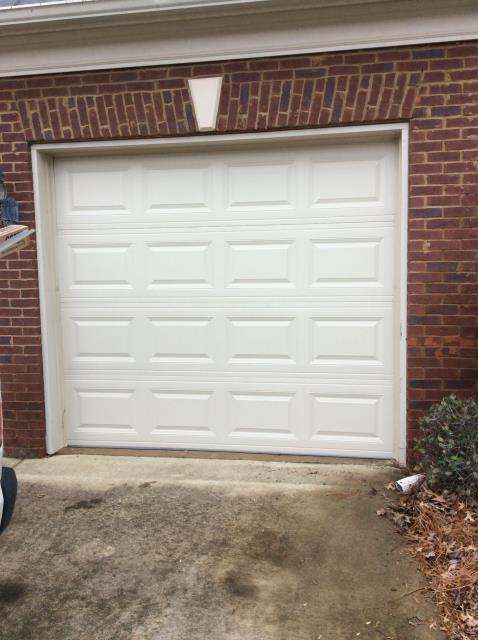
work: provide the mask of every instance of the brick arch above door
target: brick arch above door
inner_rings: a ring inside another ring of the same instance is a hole
[[[174,135],[189,135],[197,132],[188,84],[188,77],[224,76],[217,126],[219,132],[267,130],[282,128],[328,126],[354,123],[405,120],[412,118],[424,79],[424,64],[410,55],[407,63],[397,50],[397,60],[382,62],[380,52],[305,56],[192,66],[180,66],[67,75],[20,82],[15,94],[25,136],[30,142]]]

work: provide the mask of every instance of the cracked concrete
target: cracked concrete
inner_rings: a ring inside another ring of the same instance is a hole
[[[0,638],[15,640],[319,640],[438,640],[444,636],[428,627],[437,614],[421,589],[423,581],[406,555],[403,542],[388,521],[375,515],[383,503],[383,486],[400,473],[391,466],[307,464],[280,462],[119,457],[75,455],[23,461],[16,466],[20,487],[16,513],[9,530],[0,538],[2,569],[0,580]]]

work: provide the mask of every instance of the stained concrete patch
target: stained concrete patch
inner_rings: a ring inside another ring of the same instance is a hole
[[[65,512],[70,510],[89,509],[93,508],[103,502],[103,500],[99,498],[95,498],[88,500],[81,500],[72,504],[68,505],[64,508]]]
[[[444,637],[428,628],[436,612],[419,588],[424,585],[404,552],[402,540],[386,520],[375,515],[382,502],[383,486],[398,474],[393,468],[253,462],[67,456],[43,461],[26,461],[17,467],[20,489],[17,512],[7,533],[0,538],[2,569],[0,577],[0,638],[15,640],[324,640],[430,640]]]

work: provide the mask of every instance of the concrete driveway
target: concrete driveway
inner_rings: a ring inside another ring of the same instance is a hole
[[[17,467],[20,484],[18,507],[10,529],[0,539],[0,638],[19,640],[422,640],[444,637],[428,627],[436,612],[420,589],[423,584],[404,551],[403,542],[386,520],[376,516],[384,485],[398,475],[394,468],[371,465],[320,465],[253,461],[123,457],[74,455],[21,462]]]

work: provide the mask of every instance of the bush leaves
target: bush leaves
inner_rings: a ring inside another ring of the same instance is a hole
[[[429,486],[435,490],[447,490],[465,496],[470,496],[478,487],[478,405],[474,399],[461,400],[452,394],[432,407],[430,413],[419,420],[421,435],[416,446],[420,468],[426,476]]]

